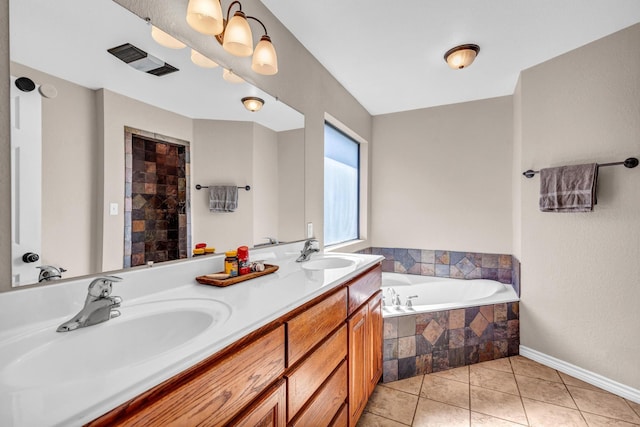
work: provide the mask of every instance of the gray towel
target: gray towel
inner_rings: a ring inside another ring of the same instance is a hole
[[[541,169],[540,174],[540,197],[539,202],[541,211],[546,212],[588,212],[593,210],[593,206],[597,203],[596,198],[596,192],[598,169],[597,163]]]
[[[233,212],[236,210],[238,202],[238,190],[237,186],[209,186],[209,208],[211,212]]]

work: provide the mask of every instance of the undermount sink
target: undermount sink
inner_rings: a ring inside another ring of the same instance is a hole
[[[351,267],[356,265],[356,260],[350,258],[339,256],[321,256],[323,257],[312,258],[308,261],[302,263],[301,268],[308,270],[318,270],[337,269]]]
[[[0,359],[0,382],[18,388],[38,387],[44,384],[69,383],[106,372],[114,372],[121,368],[130,368],[138,364],[146,363],[183,346],[209,330],[224,323],[230,317],[231,309],[227,304],[213,299],[192,298],[147,302],[121,307],[122,316],[106,322],[64,333],[58,333],[55,326],[24,337],[18,337],[0,351],[3,355]]]

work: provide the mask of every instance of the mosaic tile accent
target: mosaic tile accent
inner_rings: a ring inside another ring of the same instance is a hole
[[[517,355],[519,351],[519,302],[512,302],[459,309],[409,315],[384,319],[383,370],[383,383],[486,361]],[[414,336],[407,334],[415,324]]]

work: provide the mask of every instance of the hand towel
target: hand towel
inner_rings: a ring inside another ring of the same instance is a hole
[[[238,190],[237,186],[209,186],[209,208],[211,212],[233,212],[237,209],[238,195]]]
[[[597,203],[596,198],[596,194],[598,167],[596,163],[590,164],[567,166],[552,168],[541,169],[540,174],[540,198],[539,200],[540,210],[544,212],[588,212],[593,210],[593,206]]]

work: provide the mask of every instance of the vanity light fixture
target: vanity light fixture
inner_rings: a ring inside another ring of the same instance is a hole
[[[151,36],[156,42],[162,46],[172,49],[181,49],[187,46],[186,45],[165,32],[156,27],[152,25],[151,30]]]
[[[187,11],[187,22],[194,30],[207,35],[214,35],[225,50],[235,56],[246,57],[253,55],[251,69],[260,75],[273,75],[278,72],[277,55],[265,26],[258,18],[246,15],[242,10],[242,5],[240,1],[236,0],[229,5],[225,20],[222,15],[220,0],[189,0]],[[262,26],[264,33],[254,49],[252,32],[248,20],[250,19],[256,21]],[[238,8],[230,19],[230,13],[235,4]]]
[[[220,65],[208,58],[202,54],[193,49],[191,51],[191,60],[194,64],[204,68],[214,68]]]
[[[230,70],[225,68],[223,71],[223,79],[228,82],[233,83],[243,83],[245,79],[243,79],[232,71]]]
[[[256,112],[260,110],[263,106],[264,104],[264,100],[258,97],[245,97],[241,99],[241,100],[246,109],[252,112]]]
[[[454,69],[462,69],[467,67],[473,63],[480,50],[479,46],[475,44],[462,44],[464,45],[457,46],[447,51],[444,56],[445,60],[450,67]]]

